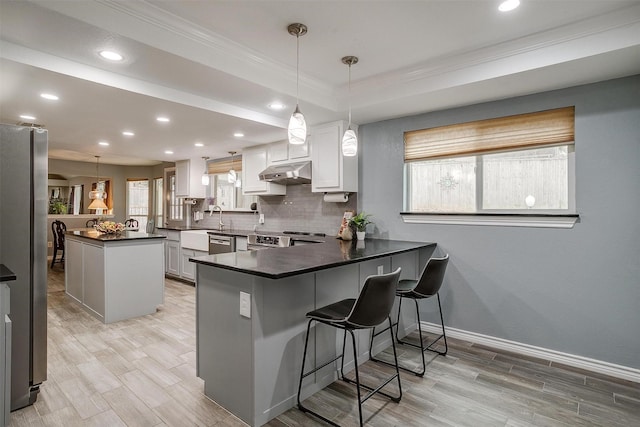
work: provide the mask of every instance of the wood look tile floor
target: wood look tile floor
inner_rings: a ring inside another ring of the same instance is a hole
[[[64,295],[64,271],[57,265],[49,274],[48,349],[48,380],[43,384],[36,404],[11,413],[11,426],[244,426],[241,421],[204,396],[202,381],[195,376],[195,288],[166,278],[165,303],[156,314],[108,325],[103,324],[87,314]],[[397,404],[376,396],[364,404],[365,423],[371,426],[640,426],[640,384],[617,379],[541,360],[517,355],[450,338],[448,355],[444,357],[428,353],[428,368],[424,378],[402,373],[403,399]],[[354,386],[338,381],[306,400],[306,405],[322,412],[343,425],[357,425],[358,418]],[[291,409],[267,424],[272,427],[291,426],[319,426],[324,424],[296,409]],[[390,372],[387,366],[369,361],[362,366],[363,381],[374,381]],[[417,366],[420,357],[415,350],[400,347],[400,357]]]

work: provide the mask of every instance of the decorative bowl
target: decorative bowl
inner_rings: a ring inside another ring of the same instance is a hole
[[[118,223],[111,221],[105,221],[97,224],[93,227],[99,232],[109,234],[119,234],[125,229],[125,225],[122,223]]]

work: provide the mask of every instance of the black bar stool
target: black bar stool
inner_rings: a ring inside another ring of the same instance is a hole
[[[446,355],[448,351],[439,291],[442,285],[449,259],[448,254],[443,257],[430,259],[418,280],[400,280],[396,292],[396,296],[400,297],[398,309],[398,314],[396,322],[392,325],[396,327],[396,341],[400,344],[408,345],[417,348],[421,349],[422,365],[422,372],[415,372],[414,370],[401,366],[399,368],[419,376],[423,376],[426,370],[426,366],[424,352],[428,350],[442,355]],[[419,311],[418,300],[431,298],[435,295],[437,297],[442,329],[442,333],[429,344],[425,346],[423,338]],[[402,302],[404,298],[414,300],[417,318],[418,330],[420,338],[420,345],[398,339],[398,333]],[[445,347],[445,351],[439,351],[431,348],[443,338]],[[387,328],[382,331],[372,333],[371,340],[371,348],[373,345],[373,339],[377,336],[385,332]],[[371,360],[393,366],[393,364],[383,360],[371,357]]]
[[[402,396],[402,392],[395,348],[395,344],[391,330],[391,323],[390,313],[394,303],[396,290],[399,280],[401,270],[399,267],[395,272],[386,274],[370,276],[367,278],[357,299],[346,299],[317,309],[306,314],[309,319],[306,335],[300,379],[297,397],[297,405],[300,410],[314,415],[332,425],[339,426],[335,422],[303,406],[300,400],[300,396],[303,379],[341,358],[340,378],[345,381],[356,385],[360,425],[363,426],[362,404],[374,394],[379,393],[389,398],[395,402],[399,402]],[[354,330],[363,329],[372,329],[386,320],[389,322],[389,327],[394,354],[396,373],[383,381],[375,388],[360,383],[357,358],[356,342]],[[318,322],[344,330],[342,353],[332,360],[321,365],[306,373],[304,373],[310,328],[313,322]],[[351,335],[354,356],[355,374],[355,381],[344,376],[344,355],[347,332]],[[399,394],[396,398],[380,390],[396,378],[398,382]],[[361,398],[361,387],[370,391],[365,397]]]

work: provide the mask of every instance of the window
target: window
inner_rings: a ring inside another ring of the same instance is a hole
[[[214,160],[207,162],[207,169],[210,176],[210,183],[207,192],[207,199],[214,199],[214,204],[220,206],[224,211],[231,210],[249,210],[251,203],[257,200],[257,196],[243,196],[241,185],[242,155],[235,158],[231,157]],[[232,168],[237,173],[238,179],[234,182],[229,182],[229,172]]]
[[[163,192],[163,178],[154,178],[153,204],[154,208],[153,216],[155,219],[155,225],[160,227],[163,223],[162,219],[163,217],[163,207],[164,203]]]
[[[127,217],[138,221],[139,230],[145,230],[149,214],[149,183],[148,179],[129,179],[127,182]]]
[[[170,168],[169,170],[165,169],[167,171],[165,175],[168,182],[167,201],[167,217],[168,221],[183,221],[183,199],[176,196],[176,183],[175,168]]]
[[[405,133],[405,215],[412,213],[442,214],[505,215],[531,214],[546,215],[572,215],[575,211],[573,184],[574,178],[574,107],[560,109],[420,130]]]

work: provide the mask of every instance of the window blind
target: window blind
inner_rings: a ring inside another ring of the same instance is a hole
[[[574,125],[575,107],[571,106],[563,108],[464,123],[419,130],[404,132],[405,156],[405,162],[466,155],[483,154],[491,152],[505,151],[574,143]]]
[[[229,172],[229,170],[233,168],[237,172],[242,170],[242,155],[238,156],[234,156],[232,162],[232,158],[226,158],[214,160],[207,163],[208,173],[211,174],[225,174]]]

